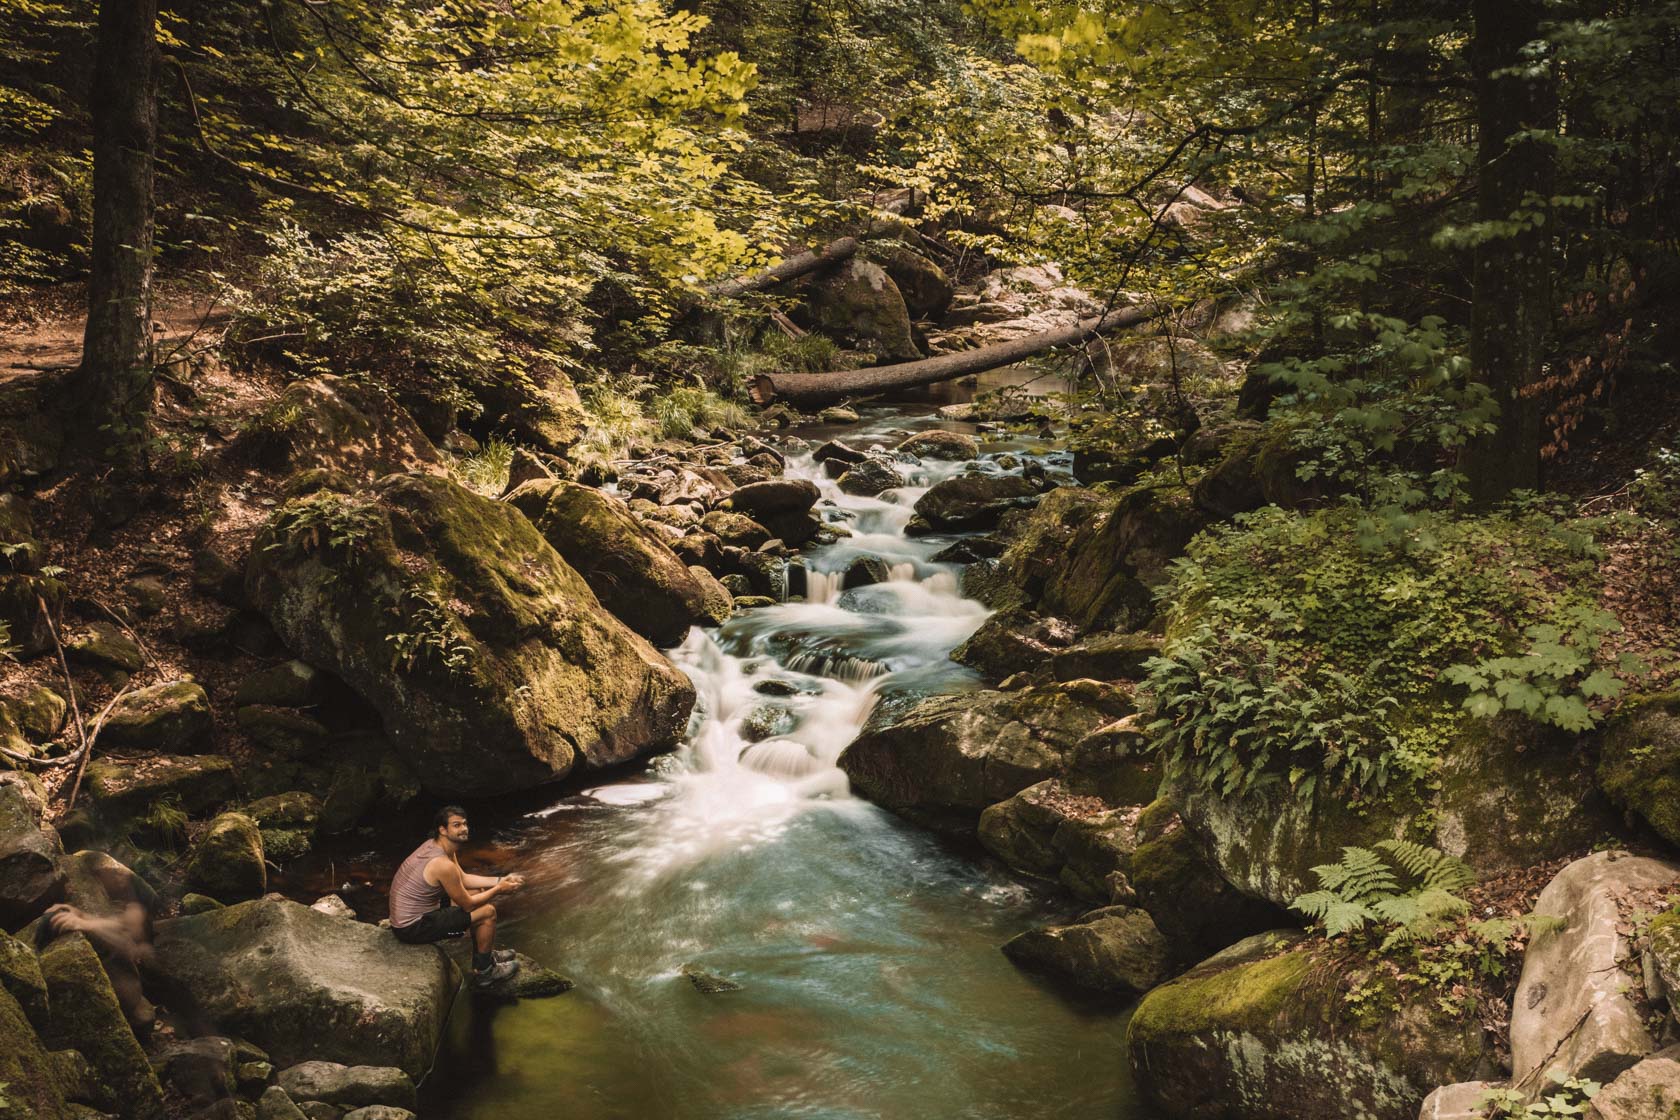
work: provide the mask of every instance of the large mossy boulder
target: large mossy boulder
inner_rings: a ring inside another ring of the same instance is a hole
[[[929,698],[904,711],[893,705],[882,705],[838,761],[860,794],[894,811],[936,827],[966,832],[973,828],[982,810],[1039,782],[1066,774],[1074,747],[1090,732],[1132,711],[1128,693],[1097,681],[1076,681],[1008,692],[984,691]]]
[[[1310,797],[1297,796],[1284,782],[1269,783],[1245,794],[1221,794],[1173,769],[1163,790],[1222,875],[1244,893],[1282,906],[1318,885],[1309,869],[1337,858],[1344,845],[1370,846],[1383,839],[1423,839],[1487,874],[1508,871],[1577,851],[1611,833],[1616,822],[1592,784],[1592,759],[1574,739],[1511,714],[1491,720],[1465,720],[1456,739],[1444,748],[1436,787],[1373,800],[1357,808],[1325,788]],[[1432,825],[1427,837],[1415,834],[1419,819]]]
[[[955,295],[955,284],[939,265],[902,243],[890,242],[874,245],[867,250],[867,256],[882,267],[897,287],[912,318],[937,320],[949,307]]]
[[[69,1120],[72,1116],[60,1089],[57,1065],[18,1003],[7,990],[0,986],[0,1087],[8,1106],[7,1114],[39,1120]]]
[[[1042,498],[1042,487],[1032,480],[1017,474],[967,474],[946,479],[933,485],[915,502],[915,511],[933,527],[942,530],[980,530],[994,528],[1010,510],[1034,507]]]
[[[1603,733],[1597,775],[1599,785],[1618,808],[1650,828],[1671,845],[1680,845],[1680,695],[1668,694],[1629,703]]]
[[[1166,577],[1169,563],[1183,552],[1192,537],[1207,524],[1207,518],[1182,492],[1142,488],[1126,493],[1105,510],[1093,513],[1076,501],[1063,510],[1063,517],[1078,523],[1067,535],[1056,562],[1045,567],[1038,609],[1072,621],[1083,630],[1111,629],[1124,631],[1146,629],[1156,613],[1154,590]],[[1002,558],[1007,569],[1017,572],[1064,532],[1047,528],[1036,537],[1041,548],[1010,549]],[[1021,572],[1023,586],[1037,577]]]
[[[405,409],[377,385],[334,376],[320,376],[294,382],[240,434],[237,443],[249,457],[270,470],[284,474],[313,469],[333,470],[358,481],[399,471],[444,472],[443,462],[435,447]]]
[[[1290,917],[1280,908],[1242,893],[1226,881],[1206,857],[1199,843],[1166,800],[1158,800],[1140,812],[1133,828],[1134,845],[1126,874],[1138,904],[1149,913],[1172,947],[1175,960],[1182,964],[1202,959],[1243,938],[1285,924]]]
[[[304,854],[313,843],[321,820],[323,804],[320,798],[308,792],[293,790],[258,799],[245,807],[244,812],[258,825],[264,857],[277,863],[284,863]]]
[[[57,831],[41,823],[38,807],[26,795],[21,783],[0,783],[0,928],[13,929],[33,919],[49,906],[64,899],[65,879],[62,867],[63,847]]]
[[[124,1103],[124,1116],[147,1120],[164,1116],[163,1092],[145,1054],[120,1006],[104,966],[85,936],[77,933],[57,938],[41,953],[41,968],[48,987],[49,1025],[42,1037],[52,1049],[75,1049],[85,1056],[98,1075]]]
[[[588,417],[572,381],[564,371],[548,363],[536,363],[522,369],[507,368],[498,376],[473,379],[469,386],[483,409],[474,423],[475,428],[511,434],[522,442],[550,455],[565,456],[583,435],[588,423]]]
[[[352,1065],[395,1066],[416,1079],[429,1070],[460,975],[438,947],[403,945],[384,929],[331,916],[287,900],[260,900],[157,923],[154,957],[156,971],[184,1003],[221,1033],[249,1040],[267,1051],[276,1067],[318,1059]]]
[[[0,987],[15,999],[27,1018],[40,1029],[47,1023],[48,1008],[47,990],[38,959],[33,950],[23,942],[0,931]]]
[[[84,841],[99,839],[115,841],[131,838],[146,841],[174,841],[174,835],[161,835],[168,830],[160,825],[159,810],[163,806],[191,817],[201,816],[232,799],[235,791],[234,766],[229,759],[212,755],[156,756],[142,760],[96,759],[87,766],[84,788],[88,801]]]
[[[617,499],[592,488],[556,480],[536,480],[520,487],[505,499],[530,520],[565,561],[583,577],[604,607],[643,637],[661,648],[679,645],[692,625],[707,623],[705,592],[680,558]]]
[[[692,684],[644,640],[607,612],[584,580],[515,507],[478,496],[446,478],[394,475],[356,495],[324,490],[282,506],[253,547],[247,588],[291,649],[345,681],[382,715],[390,741],[428,789],[441,794],[494,795],[557,780],[580,766],[609,767],[671,743],[684,727],[695,696]]]
[[[193,890],[225,903],[260,897],[267,891],[267,872],[261,832],[256,821],[244,813],[226,812],[213,819],[193,848],[187,863],[186,882]]]
[[[213,720],[208,698],[203,688],[194,681],[175,681],[136,690],[122,697],[112,709],[101,732],[100,741],[104,748],[115,751],[137,750],[173,754],[195,754],[208,746],[213,730]]]
[[[55,578],[41,575],[9,573],[0,575],[0,621],[7,629],[9,643],[15,648],[15,656],[26,659],[54,649],[53,633],[40,604],[44,601],[53,616],[58,616],[67,596],[66,585]]]
[[[1164,1117],[1181,1120],[1414,1120],[1426,1095],[1440,1084],[1471,1080],[1491,1065],[1491,1050],[1474,1018],[1450,1019],[1428,999],[1408,1000],[1363,1021],[1350,1016],[1344,997],[1349,985],[1367,977],[1371,967],[1360,958],[1339,960],[1293,931],[1274,931],[1247,938],[1144,996],[1128,1027],[1127,1046],[1135,1081],[1144,1099]]]
[[[845,342],[862,344],[889,361],[907,361],[919,358],[904,297],[890,275],[878,265],[853,256],[817,278],[807,289],[804,318],[813,328]]]

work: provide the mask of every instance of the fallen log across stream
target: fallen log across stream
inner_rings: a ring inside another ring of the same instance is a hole
[[[799,408],[824,405],[848,398],[932,384],[1005,366],[1054,348],[1079,344],[1097,335],[1142,324],[1150,320],[1151,311],[1144,307],[1130,307],[1087,319],[1070,326],[988,346],[904,363],[837,372],[761,374],[754,378],[749,393],[760,406],[780,400]]]
[[[812,250],[796,255],[765,271],[748,276],[731,278],[708,285],[706,291],[709,296],[728,298],[766,289],[850,257],[856,253],[860,244],[857,238],[847,236],[829,243],[819,250]]]

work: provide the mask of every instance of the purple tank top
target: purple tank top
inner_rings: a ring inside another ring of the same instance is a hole
[[[404,860],[394,875],[389,896],[390,919],[393,927],[400,928],[409,926],[428,913],[439,908],[446,900],[446,892],[442,886],[428,883],[424,877],[424,870],[430,860],[447,855],[435,840],[429,840],[421,845]]]

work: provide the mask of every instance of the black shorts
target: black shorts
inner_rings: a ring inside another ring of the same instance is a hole
[[[468,912],[453,904],[449,904],[427,913],[413,923],[403,927],[393,927],[392,931],[399,940],[409,944],[423,944],[460,936],[468,930],[471,924]]]

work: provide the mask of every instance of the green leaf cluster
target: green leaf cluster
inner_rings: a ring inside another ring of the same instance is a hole
[[[1474,872],[1461,861],[1438,850],[1407,841],[1381,841],[1377,846],[1387,857],[1365,847],[1345,846],[1340,862],[1312,867],[1321,889],[1295,897],[1290,906],[1323,926],[1330,937],[1361,931],[1369,924],[1388,929],[1379,952],[1416,939],[1430,938],[1442,928],[1446,919],[1468,912],[1468,903],[1456,893],[1476,882]]]

